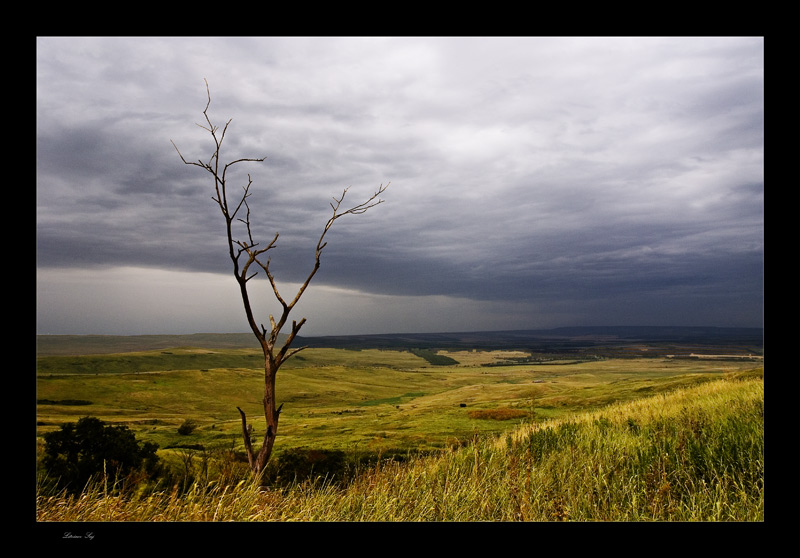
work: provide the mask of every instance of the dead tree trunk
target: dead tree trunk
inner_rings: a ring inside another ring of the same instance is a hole
[[[326,245],[325,236],[337,219],[347,214],[360,214],[383,202],[379,197],[389,185],[382,185],[371,197],[362,203],[345,210],[340,209],[348,189],[330,204],[333,214],[325,225],[317,243],[314,266],[293,298],[288,302],[280,294],[273,275],[270,270],[270,259],[263,260],[263,255],[275,246],[278,238],[277,232],[268,244],[261,246],[252,238],[250,208],[247,201],[252,183],[250,176],[241,196],[229,204],[227,181],[227,172],[233,165],[243,162],[263,162],[267,157],[256,159],[243,158],[229,162],[220,168],[220,151],[230,120],[225,125],[221,131],[211,123],[208,112],[211,100],[207,82],[208,102],[203,112],[207,124],[199,126],[209,132],[214,140],[215,148],[208,162],[199,161],[187,161],[175,146],[184,164],[201,167],[213,176],[215,187],[215,195],[212,199],[217,203],[225,219],[228,248],[234,275],[238,284],[248,324],[260,344],[264,357],[264,383],[263,412],[267,423],[260,448],[256,451],[251,440],[253,428],[247,421],[246,413],[237,406],[241,418],[243,439],[251,471],[255,474],[261,474],[270,458],[278,430],[278,424],[282,405],[276,407],[276,375],[281,365],[289,358],[306,347],[290,348],[306,319],[302,318],[299,322],[293,320],[286,339],[282,345],[277,345],[279,335],[288,321],[291,312],[300,299],[320,267],[321,252]],[[258,323],[254,316],[248,290],[249,282],[259,273],[259,269],[264,271],[275,297],[280,304],[282,310],[277,320],[269,314],[270,329]],[[235,220],[244,225],[244,235],[240,238],[234,231]]]

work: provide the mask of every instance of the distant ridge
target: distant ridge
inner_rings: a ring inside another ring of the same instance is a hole
[[[224,349],[229,348],[259,348],[253,333],[199,333],[183,335],[138,335],[130,336],[108,335],[36,335],[37,355],[72,355],[117,353],[143,351],[180,347],[198,347]]]
[[[568,351],[597,347],[618,347],[636,344],[668,346],[736,348],[756,352],[763,351],[763,328],[685,327],[659,326],[583,326],[548,329],[470,332],[374,334],[339,336],[297,337],[293,347],[366,349],[371,348],[400,350],[414,348],[461,349],[523,349],[539,351]],[[199,333],[186,335],[146,335],[126,336],[104,335],[36,335],[37,355],[97,354],[154,350],[178,347],[199,347],[212,349],[259,348],[253,333]]]
[[[744,346],[759,349],[763,348],[763,328],[737,328],[682,326],[578,326],[548,329],[471,332],[431,333],[379,334],[298,338],[296,344],[312,347],[373,348],[401,348],[405,347],[426,348],[517,348],[522,349],[571,348],[639,343],[646,344],[674,344],[728,346]]]

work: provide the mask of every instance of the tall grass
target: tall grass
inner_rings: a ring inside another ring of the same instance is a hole
[[[762,521],[764,517],[763,379],[720,380],[559,420],[525,425],[501,436],[476,440],[467,446],[452,448],[436,456],[413,458],[404,463],[386,462],[363,471],[345,487],[320,479],[281,489],[264,489],[254,482],[195,484],[184,495],[173,491],[123,496],[96,485],[77,497],[41,493],[36,501],[39,521],[598,521]]]

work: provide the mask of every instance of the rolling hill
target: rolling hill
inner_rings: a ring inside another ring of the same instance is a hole
[[[297,337],[294,347],[307,346],[313,348],[384,349],[404,350],[413,348],[436,349],[518,349],[536,352],[553,352],[564,353],[594,351],[610,352],[618,354],[689,354],[693,352],[731,354],[763,354],[763,328],[677,327],[650,327],[622,326],[612,327],[589,326],[548,329],[472,332],[374,334],[339,336]],[[198,333],[187,335],[148,335],[126,336],[104,335],[36,335],[36,355],[101,354],[153,350],[175,347],[199,347],[225,349],[259,347],[251,333]]]

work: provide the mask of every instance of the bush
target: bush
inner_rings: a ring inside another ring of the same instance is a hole
[[[291,449],[282,453],[270,461],[265,472],[265,480],[278,484],[290,484],[295,481],[300,482],[320,477],[341,481],[345,479],[349,469],[345,453],[337,450]]]
[[[198,424],[192,419],[186,419],[178,428],[177,432],[181,435],[191,435],[198,426]]]
[[[92,478],[106,475],[115,480],[124,478],[131,473],[143,468],[147,473],[154,473],[159,466],[157,454],[158,444],[146,442],[141,446],[127,426],[111,426],[94,417],[85,417],[74,423],[61,424],[60,430],[44,434],[45,445],[43,463],[47,475],[60,488],[65,488],[71,492],[79,492]]]

